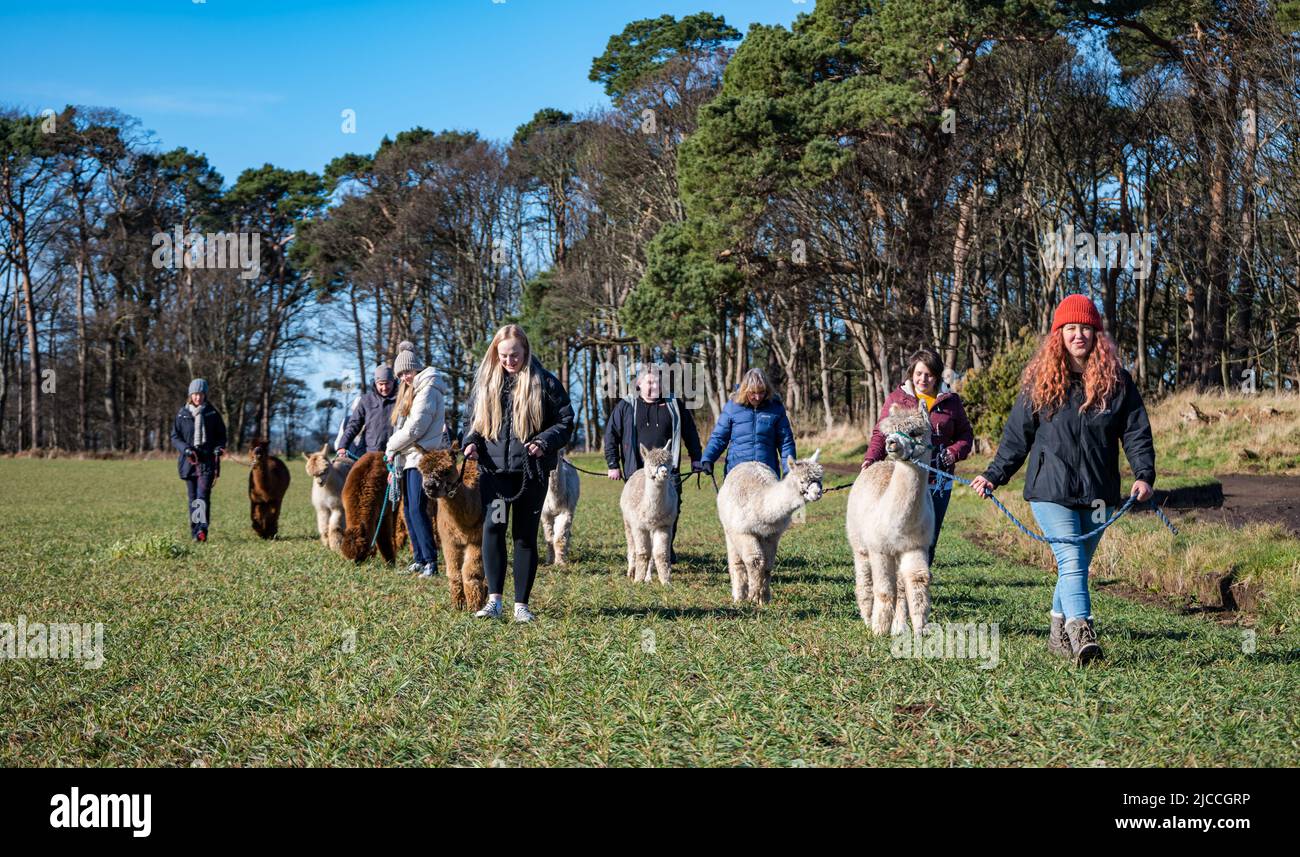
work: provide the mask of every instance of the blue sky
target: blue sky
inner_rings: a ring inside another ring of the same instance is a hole
[[[37,111],[70,103],[115,107],[140,119],[164,149],[182,146],[205,154],[230,184],[243,169],[269,163],[286,168],[319,171],[334,157],[349,152],[373,152],[381,138],[409,128],[476,130],[490,138],[507,139],[542,106],[578,112],[606,103],[601,87],[587,80],[592,58],[602,53],[609,37],[635,19],[710,11],[744,32],[751,22],[788,24],[814,4],[795,0],[504,0],[373,0],[369,2],[333,0],[93,0],[0,0],[0,103]],[[309,379],[314,385],[352,362],[321,353]],[[356,134],[342,133],[344,109],[356,111]]]

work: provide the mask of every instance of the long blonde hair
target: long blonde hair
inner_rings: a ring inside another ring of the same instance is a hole
[[[749,395],[756,390],[764,390],[764,400],[772,398],[773,390],[766,374],[760,368],[751,368],[744,375],[736,393],[732,396],[732,401],[739,404],[747,405]]]
[[[517,325],[508,324],[496,332],[477,371],[475,383],[475,404],[470,428],[491,441],[497,441],[502,421],[501,392],[505,374],[498,355],[498,347],[502,342],[513,340],[521,344],[525,352],[522,366],[516,376],[512,396],[512,422],[514,435],[522,442],[527,442],[535,432],[541,429],[543,418],[542,393],[542,379],[534,371],[530,344],[523,329]]]
[[[405,381],[401,381],[390,418],[390,422],[393,426],[397,426],[400,420],[409,415],[415,395],[414,384]]]

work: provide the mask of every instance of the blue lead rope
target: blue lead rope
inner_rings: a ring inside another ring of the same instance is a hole
[[[1032,539],[1047,544],[1079,544],[1098,536],[1132,508],[1136,501],[1136,495],[1131,495],[1111,516],[1106,522],[1087,533],[1071,536],[1050,537],[1033,531],[1017,518],[997,497],[991,493],[986,496],[1021,532]],[[951,480],[970,487],[973,481],[942,471],[913,459],[914,464],[944,480]],[[1179,534],[1175,526],[1151,498],[1148,502],[1153,511],[1175,537]]]

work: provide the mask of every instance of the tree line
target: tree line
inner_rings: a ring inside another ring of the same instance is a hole
[[[821,0],[790,27],[754,25],[744,34],[713,13],[637,20],[612,37],[590,68],[610,106],[579,115],[542,108],[506,142],[467,132],[413,128],[384,139],[374,152],[340,156],[316,174],[263,165],[226,184],[200,153],[156,150],[133,119],[111,109],[70,107],[57,114],[0,113],[0,345],[0,448],[162,449],[185,380],[206,376],[239,444],[257,435],[318,435],[341,402],[307,389],[299,377],[316,348],[348,351],[359,378],[410,338],[452,386],[453,410],[465,401],[476,361],[495,328],[520,321],[579,405],[581,438],[593,443],[613,402],[607,367],[649,359],[690,367],[714,415],[747,366],[766,366],[796,423],[807,430],[870,422],[916,346],[936,346],[958,384],[1048,327],[1055,302],[1072,291],[1093,296],[1137,381],[1151,395],[1184,388],[1295,389],[1300,382],[1300,53],[1300,2],[1029,1]],[[257,268],[206,264],[222,234],[258,235]],[[171,265],[158,264],[160,235],[180,244]]]

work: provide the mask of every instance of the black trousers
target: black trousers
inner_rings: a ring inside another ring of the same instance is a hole
[[[211,517],[211,508],[210,497],[215,478],[215,467],[201,463],[193,469],[191,476],[186,480],[188,497],[187,506],[187,515],[190,521],[191,537],[196,538],[200,532],[205,532],[209,529]]]
[[[544,471],[541,478],[530,477],[522,495],[512,502],[506,500],[520,492],[522,473],[483,473],[480,479],[485,510],[482,547],[484,570],[490,595],[504,594],[506,562],[506,531],[509,524],[513,541],[513,563],[514,601],[527,604],[535,580],[538,563],[538,533],[541,514],[547,493],[550,473]]]

